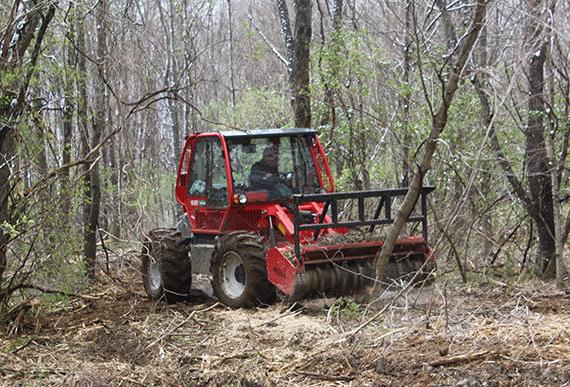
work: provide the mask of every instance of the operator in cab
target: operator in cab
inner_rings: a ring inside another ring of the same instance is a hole
[[[286,198],[290,198],[292,195],[292,190],[280,176],[278,171],[279,149],[277,146],[270,146],[263,149],[262,159],[252,165],[249,177],[250,189],[257,190],[263,189],[268,191],[268,200],[276,200]]]

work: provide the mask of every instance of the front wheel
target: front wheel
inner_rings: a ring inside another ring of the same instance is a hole
[[[275,300],[275,289],[269,282],[267,278],[265,258],[266,250],[261,237],[252,233],[232,232],[218,238],[216,244],[211,264],[212,280],[212,287],[215,295],[224,304],[234,308],[249,308],[261,304],[269,304]]]
[[[142,266],[141,270],[143,278],[143,284],[149,298],[153,300],[157,300],[163,297],[170,303],[176,302],[186,299],[190,290],[192,278],[191,262],[188,256],[188,249],[186,241],[177,229],[154,229],[147,233],[144,239],[141,258]]]

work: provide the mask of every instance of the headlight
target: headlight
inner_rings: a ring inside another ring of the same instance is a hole
[[[244,193],[240,194],[237,194],[233,196],[233,201],[236,205],[237,204],[243,205],[247,203],[247,198],[246,194],[242,194]]]

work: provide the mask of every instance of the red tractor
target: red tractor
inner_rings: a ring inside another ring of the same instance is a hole
[[[352,293],[372,284],[374,272],[371,263],[384,243],[374,233],[375,227],[392,223],[392,203],[408,191],[403,189],[335,193],[330,169],[316,131],[312,129],[266,129],[246,131],[229,131],[195,134],[187,138],[179,164],[176,185],[176,197],[185,214],[176,229],[157,229],[149,232],[144,243],[142,258],[142,271],[145,290],[151,299],[167,298],[168,303],[187,298],[191,287],[192,273],[211,273],[213,292],[220,301],[231,307],[248,307],[273,302],[277,293],[295,300],[318,292],[341,294]],[[414,275],[416,279],[427,280],[435,264],[427,240],[427,194],[434,189],[425,186],[422,190],[417,212],[407,220],[421,226],[421,235],[398,239],[386,272],[388,279]]]

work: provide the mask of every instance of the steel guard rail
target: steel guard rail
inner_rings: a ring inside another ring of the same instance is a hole
[[[314,240],[317,240],[321,229],[344,227],[349,228],[353,228],[361,226],[369,226],[369,233],[374,231],[375,226],[380,225],[390,224],[394,222],[392,215],[392,197],[403,196],[408,192],[408,188],[396,188],[398,189],[377,190],[316,194],[293,194],[294,249],[297,259],[302,263],[300,244],[300,231],[315,230]],[[422,222],[422,235],[427,243],[428,237],[427,206],[427,195],[436,189],[434,187],[422,187],[419,199],[421,204],[421,215],[409,217],[406,222]],[[338,217],[338,200],[357,200],[358,210],[358,220],[339,222]],[[304,203],[310,202],[325,202],[323,212],[319,214],[317,223],[305,223],[300,213],[299,206]],[[372,219],[366,219],[366,212],[364,206],[364,198],[377,198],[379,199]],[[330,207],[331,213],[331,223],[323,223]],[[382,210],[384,208],[384,216],[381,216]]]

